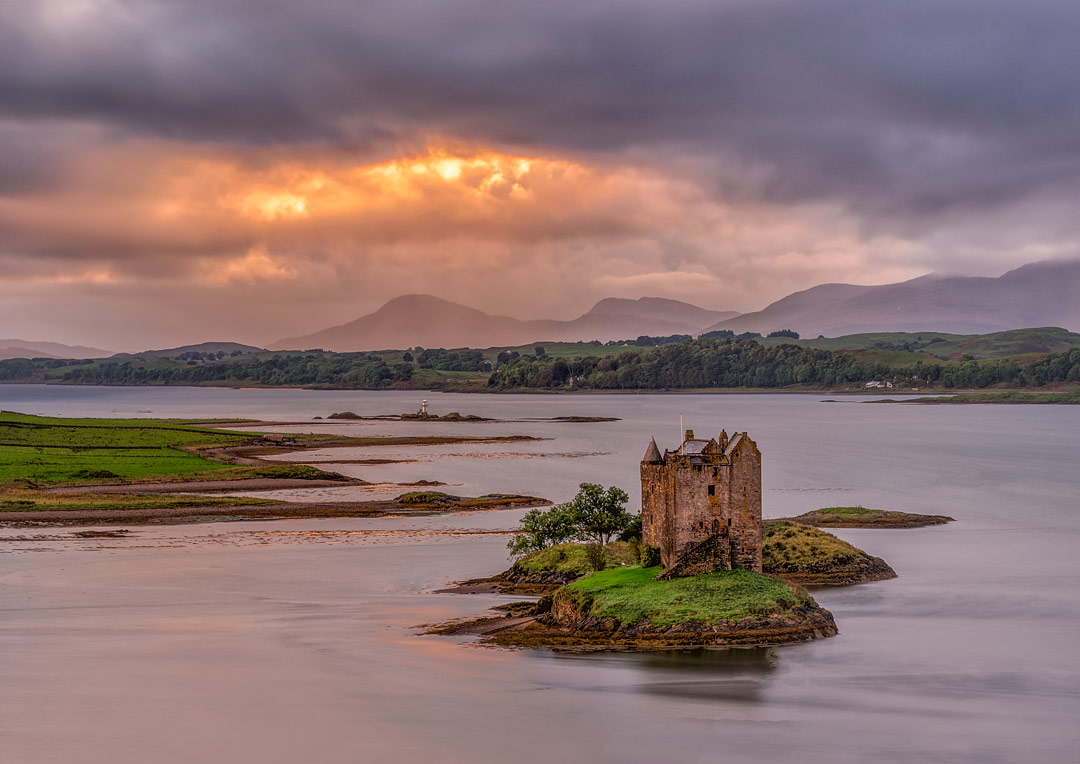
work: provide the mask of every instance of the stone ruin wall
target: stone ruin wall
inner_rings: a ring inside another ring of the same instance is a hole
[[[731,475],[729,480],[727,501],[732,519],[732,538],[739,566],[757,572],[762,572],[762,488],[760,451],[744,437],[743,442],[739,444],[732,459]]]
[[[673,509],[667,498],[672,495],[674,484],[670,470],[666,465],[642,463],[641,467],[642,489],[642,511],[643,539],[646,544],[659,548],[661,553],[661,561],[666,565],[666,560],[674,555],[674,524]]]

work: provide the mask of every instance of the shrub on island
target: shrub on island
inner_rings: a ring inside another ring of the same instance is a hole
[[[624,507],[629,498],[625,492],[614,486],[606,488],[598,484],[581,483],[577,494],[571,501],[543,510],[532,510],[522,517],[520,528],[507,544],[513,556],[518,557],[571,541],[579,541],[604,546],[633,526],[636,518]]]

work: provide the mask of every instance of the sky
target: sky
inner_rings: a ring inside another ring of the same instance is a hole
[[[1032,261],[1078,256],[1080,144],[1080,5],[1072,1],[684,0],[391,0],[0,0],[0,336],[134,350],[213,339],[263,344],[355,319],[401,293],[430,293],[493,313],[525,318],[575,317],[602,297],[664,296],[719,310],[753,311],[790,292],[827,282],[888,283],[934,272],[993,276]]]

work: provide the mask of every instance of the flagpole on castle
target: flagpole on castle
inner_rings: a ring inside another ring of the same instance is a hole
[[[685,433],[684,425],[683,420],[683,414],[680,414],[680,420],[679,443],[682,443]]]

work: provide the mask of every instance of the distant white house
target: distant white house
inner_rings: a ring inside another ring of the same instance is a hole
[[[893,388],[893,383],[888,381],[873,380],[865,383],[864,388],[885,388],[889,389]]]

